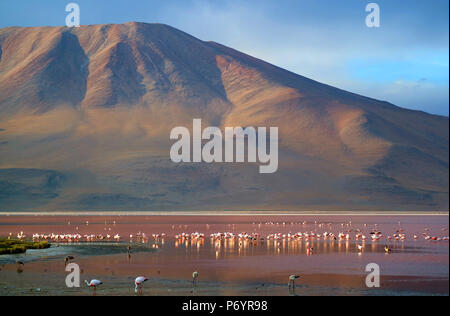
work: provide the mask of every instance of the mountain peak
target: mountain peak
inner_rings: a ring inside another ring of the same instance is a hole
[[[56,197],[41,202],[48,208],[100,208],[138,206],[145,209],[189,206],[215,208],[233,199],[238,207],[257,207],[248,201],[259,201],[267,207],[289,207],[313,209],[358,209],[377,208],[445,209],[448,204],[448,118],[403,109],[388,103],[353,94],[306,78],[217,43],[202,41],[168,25],[130,22],[123,24],[88,25],[77,28],[55,27],[5,28],[0,31],[0,168],[51,170],[67,173],[57,192],[44,186],[35,189]],[[280,128],[280,166],[277,174],[266,177],[255,176],[252,166],[174,166],[167,162],[170,130],[176,126],[191,126],[193,118],[201,118],[204,125],[221,126],[276,126]],[[12,196],[31,196],[36,171],[31,177],[27,172],[18,173]]]

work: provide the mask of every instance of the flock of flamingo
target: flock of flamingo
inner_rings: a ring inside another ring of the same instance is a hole
[[[175,243],[202,242],[209,237],[211,244],[219,247],[228,241],[236,242],[238,248],[260,242],[272,242],[276,244],[285,241],[306,242],[306,251],[308,255],[314,254],[313,242],[320,241],[347,241],[354,240],[360,255],[366,242],[378,243],[382,241],[394,241],[403,242],[407,240],[422,240],[432,242],[448,242],[450,237],[442,235],[449,230],[444,228],[439,236],[432,235],[429,228],[424,228],[422,232],[408,233],[399,225],[392,234],[386,235],[380,230],[376,223],[372,229],[368,229],[368,225],[363,223],[364,229],[354,228],[351,221],[347,223],[339,224],[341,228],[338,233],[331,232],[333,228],[332,223],[327,224],[314,222],[314,231],[309,230],[302,232],[268,233],[264,234],[255,232],[251,233],[217,232],[208,234],[197,232],[184,232],[173,235]],[[86,234],[74,233],[34,233],[31,237],[33,241],[40,241],[44,240],[55,243],[104,242],[119,242],[124,239],[120,234],[110,233],[111,229],[103,228],[108,233],[90,233]],[[162,233],[147,235],[142,232],[127,235],[129,242],[145,243],[152,239],[157,242],[164,241],[168,234]],[[139,276],[134,281],[135,292],[141,295],[144,284],[150,279],[144,276]],[[253,224],[255,229],[263,226],[268,227],[277,226],[287,227],[290,223],[279,223],[267,222],[265,223]],[[301,277],[297,274],[289,275],[289,290],[295,289],[295,281]],[[17,234],[9,233],[9,239],[16,238],[24,241],[29,237],[22,231]],[[104,282],[94,279],[89,282],[85,281],[86,285],[95,290]],[[195,288],[199,278],[199,272],[195,271],[192,275],[192,283]],[[307,222],[292,223],[291,226],[298,225],[307,226]],[[389,254],[392,250],[387,244],[383,249]],[[68,255],[65,259],[66,264],[75,257]],[[130,256],[131,248],[129,243],[127,249]],[[230,224],[231,228],[235,230],[235,226]],[[210,229],[208,223],[205,228]],[[174,231],[175,226],[171,226]],[[159,244],[154,242],[154,246]]]
[[[314,226],[325,231],[322,234],[315,231],[280,233],[272,233],[264,235],[260,233],[248,233],[218,232],[209,234],[209,238],[214,241],[234,239],[253,241],[259,241],[270,240],[274,241],[285,240],[336,240],[340,241],[353,239],[362,242],[369,240],[373,242],[378,242],[384,239],[388,241],[403,241],[407,240],[407,233],[400,227],[393,233],[387,236],[380,231],[377,224],[368,234],[364,234],[362,229],[352,227],[352,221],[341,224],[342,230],[337,233],[331,232],[332,227],[331,223],[326,224],[314,222]],[[118,242],[124,239],[120,234],[104,233],[91,233],[87,234],[73,233],[32,233],[32,240],[36,241],[45,240],[56,243],[75,242],[111,241]],[[148,235],[142,232],[128,235],[130,242],[147,242],[152,238],[155,240],[160,240],[169,236],[165,233],[161,233]],[[431,236],[429,228],[424,228],[423,232],[411,234],[411,237],[415,240],[423,239],[427,241],[449,241],[449,236]],[[206,234],[197,232],[190,233],[186,232],[174,235],[175,240],[193,240],[206,239]],[[21,240],[25,240],[29,237],[22,230],[15,237],[13,233],[9,233],[9,239],[14,238]],[[289,223],[279,223],[267,222],[263,225],[278,226],[287,226]],[[307,222],[294,223],[290,222],[291,225],[299,224],[307,226]],[[263,224],[254,224],[260,228]],[[441,230],[447,232],[447,227]],[[364,228],[367,228],[367,224],[364,224]],[[210,225],[206,224],[208,230]],[[90,225],[87,220],[86,225]],[[113,225],[117,224],[114,220]],[[76,230],[80,229],[77,225]],[[174,225],[171,229],[175,229]]]

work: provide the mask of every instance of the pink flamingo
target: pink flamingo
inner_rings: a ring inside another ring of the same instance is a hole
[[[88,286],[93,288],[94,290],[94,295],[96,292],[96,290],[99,285],[103,284],[104,283],[98,280],[94,279],[89,282],[86,279],[85,282]]]

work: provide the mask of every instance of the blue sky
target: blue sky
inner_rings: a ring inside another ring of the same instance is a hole
[[[400,106],[448,116],[449,110],[449,0],[410,0],[406,1],[390,0],[183,0],[78,0],[81,10],[81,24],[122,23],[132,21],[166,23],[202,39],[216,41],[310,78],[354,92],[379,99],[386,100]],[[0,0],[0,27],[21,26],[63,25],[66,17],[65,6],[72,1],[58,0]],[[365,24],[365,6],[371,2],[379,3],[381,11],[381,28],[367,28]]]

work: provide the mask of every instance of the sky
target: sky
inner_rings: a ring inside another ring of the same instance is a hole
[[[74,1],[61,0],[0,0],[0,27],[15,26],[49,26],[64,25],[66,16],[65,7],[69,2],[76,2],[80,7],[82,25],[90,24],[121,23],[132,21],[169,24],[203,40],[218,42],[312,79],[363,95],[390,102],[403,107],[448,116],[449,110],[449,0],[410,0],[406,1],[390,0],[201,0],[81,0]],[[376,2],[380,8],[380,28],[368,28],[365,21],[368,14],[365,9],[370,2]]]

